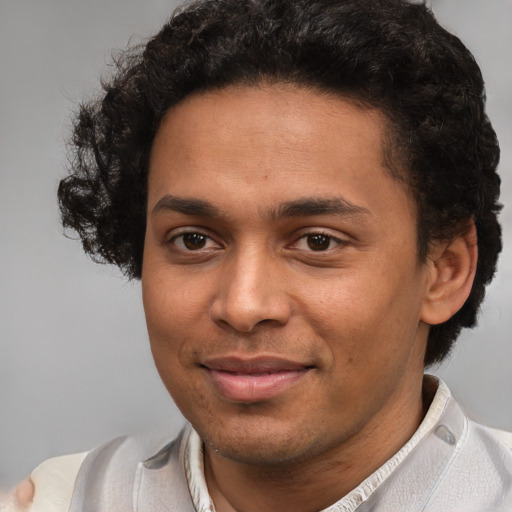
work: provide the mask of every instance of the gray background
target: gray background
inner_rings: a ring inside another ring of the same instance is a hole
[[[62,175],[65,161],[63,141],[68,133],[71,112],[77,101],[98,89],[98,76],[105,71],[112,48],[123,48],[131,36],[134,43],[157,31],[176,3],[164,0],[0,0],[0,434],[0,488],[6,488],[30,472],[41,460],[54,455],[85,450],[122,433],[134,432],[170,422],[176,425],[182,421],[153,368],[146,335],[138,283],[126,283],[113,268],[93,264],[81,252],[80,244],[63,238],[59,225],[55,196],[57,181]],[[512,0],[438,0],[431,3],[440,20],[464,40],[480,63],[487,82],[489,112],[502,145],[503,202],[507,205],[502,215],[506,248],[501,257],[499,271],[484,305],[479,328],[462,336],[452,360],[438,370],[476,420],[512,431],[512,342],[512,170],[512,65]]]

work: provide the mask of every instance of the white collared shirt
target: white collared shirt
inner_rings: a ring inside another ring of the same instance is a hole
[[[399,512],[403,511],[464,512],[512,512],[512,453],[496,435],[512,446],[512,434],[492,431],[469,420],[454,399],[446,385],[435,377],[426,376],[424,385],[431,388],[437,387],[431,406],[419,427],[407,443],[385,463],[348,494],[321,512]],[[31,473],[36,491],[33,504],[27,512],[68,512],[73,495],[78,473],[88,453],[48,459]],[[198,512],[216,512],[209,493],[204,474],[203,442],[189,425],[181,437],[178,463],[184,472],[183,485],[187,485],[193,507]],[[11,500],[0,503],[0,512],[19,512]],[[154,456],[138,464],[139,469],[144,467]],[[164,480],[166,486],[171,487],[177,483]],[[140,503],[134,493],[133,503]],[[135,504],[132,510],[140,510]],[[150,512],[161,512],[152,508]]]

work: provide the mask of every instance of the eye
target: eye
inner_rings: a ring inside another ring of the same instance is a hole
[[[175,236],[169,241],[179,249],[185,251],[198,251],[202,250],[216,248],[220,246],[212,239],[208,236],[202,233],[198,232],[187,232]]]
[[[330,235],[323,233],[310,233],[299,238],[295,244],[295,248],[306,251],[312,251],[319,252],[326,251],[333,248],[338,246],[344,242]]]
[[[323,234],[316,234],[314,235],[308,235],[304,238],[306,238],[306,242],[309,248],[314,251],[323,251],[329,249],[331,242],[331,238]]]

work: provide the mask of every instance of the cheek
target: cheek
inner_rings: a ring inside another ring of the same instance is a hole
[[[208,319],[208,295],[205,286],[201,285],[200,280],[189,279],[179,275],[175,277],[168,267],[160,273],[153,267],[151,272],[143,274],[142,286],[143,298],[147,327],[151,349],[156,366],[161,377],[169,391],[174,395],[181,386],[192,385],[186,381],[186,373],[192,369],[196,359],[195,352],[198,344],[208,343],[208,334],[211,330],[206,323]]]
[[[173,273],[168,270],[158,272],[154,270],[150,273],[143,274],[142,287],[144,308],[149,329],[168,336],[185,329],[193,328],[207,311],[208,305],[208,298],[205,283],[198,279],[187,279],[182,275]]]
[[[314,288],[315,293],[307,293],[303,296],[308,299],[301,304],[305,311],[309,309],[310,321],[319,337],[330,341],[330,346],[333,357],[343,364],[353,367],[373,361],[377,365],[389,359],[395,359],[400,350],[404,353],[404,345],[413,344],[418,325],[421,306],[418,277],[415,272],[393,272],[393,268],[379,269],[379,265],[370,265],[367,271],[355,272],[348,272],[329,287],[324,287],[320,294],[318,287]]]
[[[192,392],[193,380],[189,379],[190,364],[184,364],[184,360],[189,362],[191,358],[184,355],[187,351],[190,329],[189,324],[184,319],[185,315],[179,316],[183,309],[179,302],[161,301],[162,295],[149,293],[144,294],[144,304],[146,312],[146,320],[151,350],[156,368],[164,385],[180,409],[181,409],[188,393]]]

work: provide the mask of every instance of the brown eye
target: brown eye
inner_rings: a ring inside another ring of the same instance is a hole
[[[331,241],[331,237],[323,234],[316,234],[312,235],[307,235],[307,244],[310,249],[314,251],[323,251],[329,249]]]
[[[186,233],[182,235],[183,244],[187,249],[192,250],[196,250],[203,249],[207,243],[208,237],[202,234],[198,233]]]

